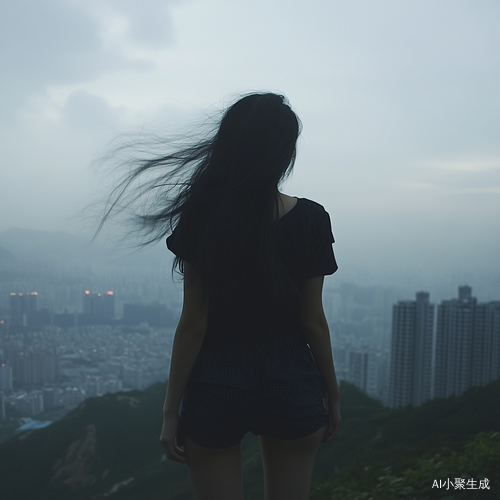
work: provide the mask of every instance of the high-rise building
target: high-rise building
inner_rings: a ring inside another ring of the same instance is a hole
[[[37,312],[38,308],[38,292],[31,292],[28,294],[10,292],[10,316],[12,325],[21,326],[28,326],[29,317]]]
[[[126,325],[138,325],[142,323],[148,323],[149,326],[164,327],[171,326],[173,322],[172,313],[168,310],[167,305],[158,303],[154,304],[128,304],[124,304],[124,316],[123,320]]]
[[[409,405],[418,406],[431,397],[432,383],[432,351],[434,312],[434,305],[429,302],[429,294],[425,292],[417,292],[415,301],[399,301],[393,308],[393,313],[390,368],[388,402],[390,407],[401,407]]]
[[[95,321],[99,322],[105,320],[110,320],[114,318],[115,314],[114,295],[114,291],[108,291],[104,294],[98,293],[92,293],[88,290],[85,290],[83,298],[83,314],[93,322]]]
[[[442,302],[438,308],[438,314],[436,334],[435,370],[434,383],[434,397],[447,397],[451,395],[460,395],[471,386],[484,385],[500,377],[500,302],[478,303],[476,298],[472,296],[472,289],[468,286],[460,286],[458,298]]]
[[[115,310],[114,291],[107,291],[102,298],[102,314],[104,319],[113,319],[115,316]]]
[[[32,366],[31,359],[29,353],[23,351],[18,353],[13,366],[13,378],[17,385],[20,386],[31,384],[32,380]]]
[[[58,357],[54,351],[49,349],[41,351],[27,351],[17,352],[12,359],[12,377],[17,386],[34,385],[41,385],[47,383],[55,383],[59,374],[59,361]]]
[[[349,352],[348,359],[348,366],[347,381],[351,382],[365,392],[368,392],[368,378],[369,356],[368,349],[362,350],[353,350]]]
[[[477,304],[476,308],[473,337],[471,367],[471,386],[485,385],[492,381],[500,378],[500,301],[494,301],[496,302],[482,303]]]
[[[13,376],[12,367],[9,365],[1,362],[0,367],[0,391],[7,391],[12,390],[13,386]]]
[[[471,354],[475,312],[477,303],[476,298],[472,297],[472,288],[463,285],[459,290],[459,298],[443,301],[438,307],[436,335],[435,372],[434,387],[434,396],[437,398],[460,394],[470,386],[471,374]]]
[[[0,420],[4,420],[6,419],[5,402],[5,398],[3,392],[0,391]]]

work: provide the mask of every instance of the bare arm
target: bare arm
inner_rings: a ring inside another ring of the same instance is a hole
[[[197,358],[204,340],[207,322],[208,304],[202,301],[202,289],[200,281],[192,279],[192,268],[188,263],[184,263],[184,296],[182,312],[174,337],[168,386],[163,409],[164,417],[164,423],[160,439],[168,458],[185,463],[184,451],[176,446],[175,441],[179,417],[178,413],[181,400],[194,364]]]
[[[322,302],[322,295],[324,276],[320,276],[306,280],[303,290],[303,298],[301,306],[301,322],[305,338],[309,345],[323,379],[326,393],[326,404],[330,419],[330,427],[326,438],[326,442],[332,441],[338,431],[341,419],[339,403],[340,395],[333,362],[331,343],[329,329],[324,312]]]

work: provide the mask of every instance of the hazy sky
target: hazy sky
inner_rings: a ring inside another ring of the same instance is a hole
[[[342,276],[368,280],[375,275],[419,276],[425,279],[454,276],[461,280],[480,273],[500,274],[500,7],[498,0],[363,0],[239,0],[1,0],[0,5],[0,162],[1,168],[0,231],[13,227],[79,232],[76,215],[86,203],[102,194],[102,180],[90,163],[103,152],[111,137],[140,128],[171,128],[231,100],[238,93],[255,90],[279,91],[287,96],[304,124],[294,176],[285,187],[286,193],[319,201],[330,212]]]

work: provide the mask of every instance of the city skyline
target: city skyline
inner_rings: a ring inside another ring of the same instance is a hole
[[[466,285],[459,287],[458,298],[443,300],[437,307],[431,302],[428,292],[416,292],[416,300],[400,300],[394,303],[394,290],[345,284],[337,289],[327,289],[324,294],[325,310],[330,329],[334,359],[338,378],[352,383],[372,397],[391,407],[419,406],[429,399],[462,394],[468,387],[483,385],[500,378],[500,300],[480,303],[472,294],[472,288]],[[149,383],[165,379],[169,345],[172,341],[178,310],[159,303],[125,304],[123,314],[115,314],[115,291],[101,292],[82,290],[80,298],[80,313],[40,315],[37,292],[9,293],[11,309],[3,312],[0,333],[0,390],[8,394],[2,400],[31,416],[54,407],[57,400],[70,409],[87,397],[133,388],[144,388]],[[392,321],[388,318],[392,307]]]
[[[500,378],[500,300],[481,303],[472,294],[472,287],[466,285],[458,287],[458,297],[442,301],[437,307],[429,301],[429,294],[425,292],[417,292],[415,301],[400,301],[394,305],[393,314],[388,405],[392,407],[418,406],[430,399],[458,396],[471,387],[485,385]]]

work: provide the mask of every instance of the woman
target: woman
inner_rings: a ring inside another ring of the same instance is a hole
[[[301,124],[283,96],[267,93],[246,95],[227,109],[214,132],[207,138],[163,156],[144,161],[117,190],[110,212],[116,207],[126,188],[143,173],[170,167],[146,186],[158,191],[161,207],[155,213],[141,216],[142,226],[150,236],[147,242],[157,241],[175,228],[167,240],[168,247],[176,256],[174,265],[184,276],[184,302],[174,340],[160,441],[168,458],[187,465],[196,500],[235,500],[243,498],[240,441],[248,431],[259,434],[264,470],[266,500],[304,500],[308,498],[315,455],[320,443],[333,441],[340,423],[339,394],[332,358],[329,332],[322,306],[323,277],[337,270],[332,248],[333,239],[329,217],[321,205],[307,199],[290,197],[278,191],[281,182],[291,173]],[[173,200],[167,196],[172,185],[179,190]]]

